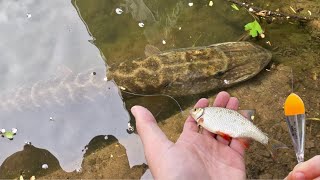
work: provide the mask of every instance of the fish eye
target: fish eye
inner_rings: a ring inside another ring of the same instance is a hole
[[[197,108],[194,108],[193,110],[194,112],[197,111]]]

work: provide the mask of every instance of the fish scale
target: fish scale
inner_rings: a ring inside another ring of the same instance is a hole
[[[195,120],[203,127],[209,131],[213,133],[222,133],[234,138],[250,138],[255,140],[263,144],[268,144],[269,138],[259,129],[250,121],[246,119],[246,118],[236,111],[229,109],[217,107],[207,107],[202,109],[204,110],[201,116]],[[202,122],[201,117],[203,120]]]

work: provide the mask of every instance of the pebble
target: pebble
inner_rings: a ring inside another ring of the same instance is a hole
[[[43,164],[42,167],[42,169],[48,169],[48,165],[47,164]]]
[[[141,23],[138,23],[139,27],[142,27],[140,28],[144,27],[144,23],[143,22],[139,22]]]
[[[120,8],[116,8],[116,10],[115,10],[118,15],[119,13],[119,15],[123,13],[123,10]]]

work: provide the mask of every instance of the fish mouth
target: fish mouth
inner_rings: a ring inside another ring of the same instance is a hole
[[[268,50],[258,45],[248,42],[238,42],[236,46],[234,45],[226,44],[226,46],[221,46],[224,52],[229,61],[228,66],[225,72],[220,76],[220,81],[227,86],[244,81],[251,78],[256,75],[264,68],[269,64],[272,58],[272,53]]]

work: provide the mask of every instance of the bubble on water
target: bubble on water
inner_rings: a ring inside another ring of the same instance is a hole
[[[78,173],[82,172],[82,168],[77,168],[79,169],[76,169],[77,174]]]
[[[181,27],[177,28],[180,30],[183,28]]]
[[[162,40],[162,44],[164,44],[165,46],[166,42],[165,40],[164,40]]]
[[[27,13],[26,16],[28,19],[32,17],[33,16],[29,13]]]
[[[108,136],[107,135],[103,138],[106,140],[108,140]]]
[[[7,131],[5,129],[1,129],[1,133],[3,134]]]
[[[119,13],[119,15],[123,13],[123,10],[120,8],[116,8],[116,10],[115,10],[118,15]]]
[[[15,134],[16,134],[18,130],[16,128],[12,128],[12,133]]]
[[[49,117],[49,120],[52,121],[53,121],[53,117]]]
[[[31,145],[33,144],[29,141],[25,141],[25,144],[27,145]]]
[[[144,23],[143,22],[139,22],[141,23],[138,23],[139,27],[142,27],[140,28],[144,27]]]
[[[42,167],[42,169],[48,169],[48,165],[47,164],[43,164]]]
[[[192,7],[193,6],[193,2],[188,3],[189,6]]]
[[[213,6],[213,1],[210,1],[209,4],[209,6]]]
[[[107,81],[108,81],[107,77],[106,77],[102,80]]]

